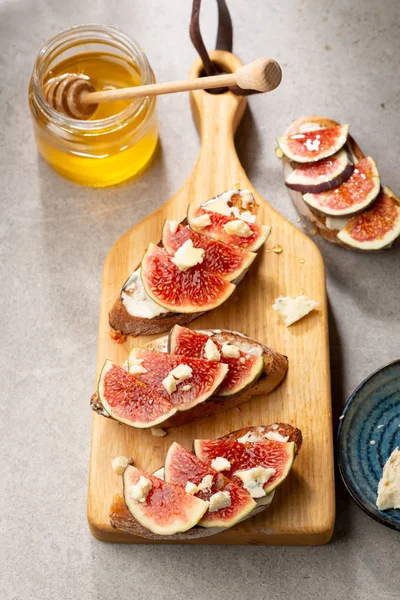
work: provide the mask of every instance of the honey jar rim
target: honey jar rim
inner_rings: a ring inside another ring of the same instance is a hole
[[[155,103],[155,97],[147,97],[135,99],[129,106],[114,115],[102,119],[84,120],[76,119],[59,112],[49,105],[43,94],[43,80],[46,70],[45,60],[50,58],[52,53],[61,47],[63,42],[66,44],[64,50],[68,48],[68,36],[77,36],[84,33],[86,34],[85,40],[80,40],[79,43],[100,43],[107,44],[113,41],[123,45],[138,66],[141,77],[141,84],[146,85],[154,82],[154,75],[146,55],[138,42],[115,27],[93,23],[71,26],[61,31],[45,43],[39,51],[34,63],[31,81],[36,102],[41,110],[51,122],[61,127],[67,127],[71,129],[88,131],[105,130],[122,124],[127,120],[134,118],[142,111]],[[96,35],[106,35],[110,38],[97,39]],[[121,50],[121,46],[113,45]]]

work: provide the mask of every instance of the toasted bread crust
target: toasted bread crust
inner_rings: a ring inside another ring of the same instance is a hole
[[[129,511],[126,505],[122,494],[117,494],[114,498],[110,510],[110,522],[113,527],[126,533],[137,536],[156,541],[187,540],[206,537],[216,534],[228,528],[204,528],[196,526],[186,532],[181,533],[168,536],[162,536],[153,533],[136,521]],[[221,437],[220,439],[237,439],[248,433],[252,432],[257,433],[261,436],[269,431],[273,430],[277,431],[283,435],[289,435],[289,441],[294,441],[296,445],[296,455],[300,449],[302,441],[302,435],[300,430],[288,424],[282,423],[278,423],[278,429],[274,429],[276,424],[265,426],[247,427],[229,434]],[[269,503],[265,504],[260,504],[250,513],[243,520],[254,517],[268,508]]]
[[[265,434],[272,431],[278,433],[284,437],[289,436],[288,442],[295,442],[295,458],[301,449],[303,439],[301,430],[287,423],[274,423],[266,426],[249,427],[234,431],[228,434],[221,439],[237,440],[245,435],[250,431],[260,436],[260,440],[264,439]]]
[[[124,305],[119,296],[109,313],[109,323],[112,328],[127,335],[131,335],[135,337],[141,335],[156,335],[170,330],[173,326],[177,324],[185,326],[195,319],[205,314],[205,312],[193,313],[166,313],[160,316],[151,319],[136,317],[129,314]]]
[[[315,210],[309,207],[303,199],[301,192],[288,188],[289,195],[299,214],[313,224],[318,234],[329,242],[339,245],[347,249],[353,249],[338,238],[336,234],[337,230],[328,229],[325,224],[327,218]],[[330,128],[340,125],[336,121],[319,116],[310,116],[292,122],[285,134],[290,135],[297,132],[299,127],[304,124],[313,122],[320,124],[322,128]],[[351,150],[358,160],[364,159],[364,154],[350,135],[348,139],[348,144]],[[285,180],[292,170],[290,159],[285,156],[282,159]]]

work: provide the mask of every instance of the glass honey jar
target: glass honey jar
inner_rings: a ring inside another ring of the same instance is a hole
[[[90,80],[98,91],[108,89],[154,83],[154,76],[146,56],[137,43],[116,29],[99,25],[80,25],[66,30],[54,37],[41,49],[35,62],[29,88],[29,102],[33,120],[37,148],[42,156],[58,173],[75,182],[83,185],[101,187],[120,183],[140,173],[150,161],[157,145],[158,133],[155,109],[156,103],[155,96],[132,100],[101,103],[89,120],[77,120],[57,111],[46,102],[43,91],[44,85],[51,80],[71,74],[82,76]]]

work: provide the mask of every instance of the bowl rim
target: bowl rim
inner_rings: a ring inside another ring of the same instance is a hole
[[[379,523],[393,530],[400,531],[400,525],[387,520],[386,518],[380,515],[380,511],[373,512],[358,496],[350,481],[347,481],[344,466],[343,454],[341,448],[341,437],[343,424],[346,414],[361,390],[369,381],[381,372],[395,365],[400,365],[400,358],[385,364],[374,371],[363,380],[355,389],[350,396],[342,412],[343,419],[340,420],[336,438],[337,461],[340,474],[346,489],[353,500],[367,515]]]

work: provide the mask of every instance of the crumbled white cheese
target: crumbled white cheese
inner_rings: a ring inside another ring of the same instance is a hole
[[[171,395],[176,389],[177,387],[177,383],[174,377],[170,374],[162,380],[162,385],[167,392],[167,393]]]
[[[246,357],[240,357],[239,362],[243,364],[245,364],[246,360]]]
[[[230,221],[224,225],[223,229],[230,235],[236,235],[240,237],[244,237],[246,238],[252,236],[252,231],[248,224],[240,219]]]
[[[169,230],[171,234],[175,234],[178,228],[179,224],[179,222],[172,220],[170,221],[169,222]]]
[[[262,437],[256,433],[252,431],[249,431],[243,436],[237,440],[238,442],[242,443],[251,442],[251,443],[255,442],[262,441]]]
[[[187,384],[183,386],[182,385],[181,391],[185,391],[183,392],[189,391],[192,387],[192,385],[191,384]]]
[[[202,480],[198,486],[198,490],[201,491],[208,491],[211,489],[213,481],[213,477],[211,474],[207,474],[209,475],[204,476]]]
[[[255,223],[256,221],[256,215],[251,213],[250,211],[246,211],[240,212],[238,210],[238,214],[233,216],[237,216],[239,217],[243,220],[249,223]]]
[[[231,463],[226,458],[219,456],[213,459],[212,458],[211,466],[213,469],[219,472],[223,471],[228,470],[231,468]]]
[[[286,442],[289,440],[289,436],[283,436],[277,431],[269,431],[263,436],[267,439],[272,441],[281,442]]]
[[[351,217],[344,218],[342,217],[327,217],[329,216],[325,217],[325,225],[327,229],[332,230],[340,230],[344,228],[348,223]]]
[[[143,365],[144,359],[142,358],[130,357],[128,361],[129,367],[129,372],[134,375],[148,373],[148,369],[146,369]]]
[[[383,469],[383,474],[378,486],[377,504],[378,510],[400,509],[400,453],[399,446],[393,450]]]
[[[192,377],[192,369],[191,367],[187,365],[182,363],[173,369],[172,371],[168,374],[173,376],[176,380],[180,381],[184,381],[184,380]]]
[[[266,495],[266,493],[262,486],[275,474],[276,470],[272,468],[267,468],[260,466],[249,469],[236,471],[234,475],[242,480],[244,486],[253,498],[260,498]]]
[[[204,350],[205,358],[210,361],[220,361],[221,356],[217,346],[216,345],[211,339],[208,339],[204,347]]]
[[[167,431],[162,428],[158,427],[152,427],[151,430],[151,432],[154,437],[163,437],[167,435]]]
[[[296,297],[295,299],[289,296],[285,297],[281,296],[276,299],[272,307],[277,312],[284,322],[286,326],[289,326],[301,319],[308,314],[318,306],[318,302],[310,299],[304,295]]]
[[[121,300],[126,310],[131,316],[136,317],[150,319],[165,313],[169,312],[169,309],[162,307],[155,302],[147,295],[142,282],[139,267],[130,277],[124,286],[121,293]]]
[[[201,215],[192,219],[191,223],[195,229],[203,229],[208,226],[211,225],[211,218],[209,214],[205,213]]]
[[[185,271],[194,266],[203,262],[204,249],[200,248],[195,248],[191,239],[187,239],[183,244],[175,253],[171,260],[181,271]]]
[[[133,459],[129,457],[123,456],[117,456],[119,457],[115,457],[112,461],[112,468],[117,475],[122,475],[125,469],[129,464],[133,464]]]
[[[188,481],[186,484],[185,488],[185,492],[189,494],[196,494],[199,490],[198,486],[193,483],[194,482]]]
[[[129,488],[129,493],[133,500],[137,502],[145,502],[148,494],[152,487],[152,482],[144,476],[140,476],[139,481],[134,485]]]
[[[234,345],[232,345],[228,343],[224,343],[221,350],[223,356],[227,358],[239,358],[240,356],[240,351],[238,347]]]
[[[214,494],[210,497],[209,504],[209,513],[213,512],[230,507],[231,505],[231,496],[229,491],[221,491]]]

